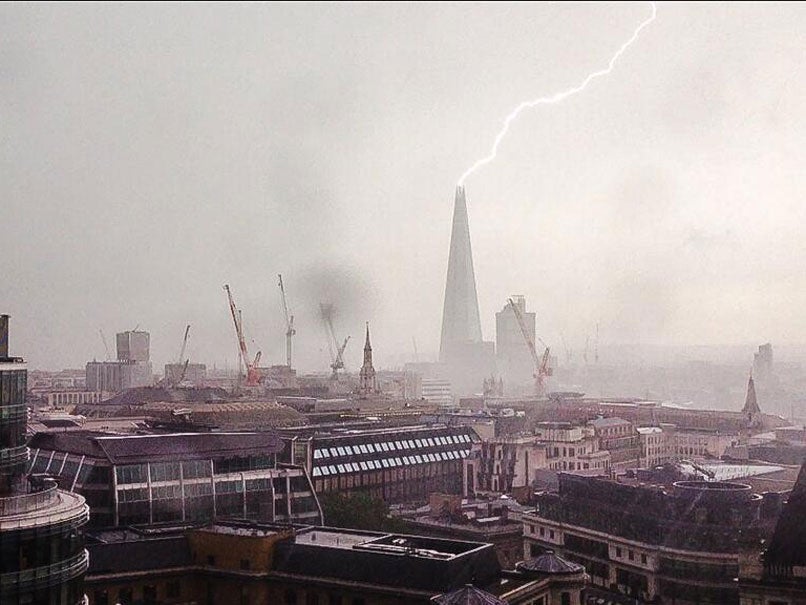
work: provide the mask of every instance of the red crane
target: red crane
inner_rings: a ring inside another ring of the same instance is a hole
[[[546,393],[546,386],[547,378],[553,374],[553,369],[549,366],[550,352],[550,348],[540,341],[545,347],[542,357],[538,355],[534,342],[529,333],[520,310],[511,297],[508,302],[514,313],[523,336],[532,357],[535,368],[534,372],[535,382],[535,390],[538,397],[543,397]]]
[[[257,368],[261,355],[260,351],[256,353],[254,360],[250,362],[247,348],[237,307],[235,305],[229,286],[225,284],[224,289],[227,293],[230,308],[239,344],[240,356],[246,368],[246,386],[257,386],[260,382],[261,377]]]

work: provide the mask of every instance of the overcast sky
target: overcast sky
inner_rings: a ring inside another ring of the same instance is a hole
[[[359,365],[364,320],[371,322],[377,365],[390,367],[412,357],[415,338],[421,360],[437,356],[454,187],[464,170],[488,151],[505,115],[520,102],[573,87],[606,62],[651,10],[650,4],[199,5],[0,4],[0,242],[0,309],[12,315],[12,351],[39,368],[81,367],[88,359],[104,357],[99,327],[112,342],[114,332],[139,326],[152,333],[152,356],[158,365],[177,356],[185,323],[191,323],[190,355],[209,364],[235,360],[235,338],[222,284],[229,283],[243,314],[249,345],[271,363],[284,362],[284,327],[276,276],[283,273],[298,331],[296,343],[301,369],[326,369],[328,356],[317,303],[331,301],[338,307],[337,332],[354,338],[347,350],[347,368]],[[804,187],[806,8],[801,4],[658,4],[657,16],[609,74],[562,104],[521,113],[501,147],[497,159],[466,180],[470,221],[484,337],[494,339],[494,315],[512,293],[525,294],[543,339],[579,347],[599,322],[601,343],[724,344],[806,342],[806,255]]]

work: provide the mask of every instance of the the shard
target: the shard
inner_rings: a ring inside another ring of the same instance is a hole
[[[464,188],[458,185],[456,190],[444,302],[440,349],[440,362],[450,363],[460,357],[469,344],[482,342],[479,309],[473,263],[465,193]]]

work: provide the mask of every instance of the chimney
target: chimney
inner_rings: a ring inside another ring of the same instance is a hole
[[[8,352],[9,348],[8,344],[9,316],[3,313],[0,317],[0,359],[9,357]]]

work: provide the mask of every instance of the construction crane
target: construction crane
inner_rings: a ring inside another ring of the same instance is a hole
[[[328,346],[331,358],[332,379],[338,378],[338,370],[344,369],[343,354],[351,336],[346,337],[340,346],[334,330],[332,321],[333,309],[333,305],[320,303],[320,309],[325,326],[328,333]],[[335,354],[334,351],[334,344],[335,346]]]
[[[178,378],[173,381],[173,384],[177,384],[181,383],[184,379],[188,365],[190,359],[188,359],[183,362],[185,355],[189,334],[190,324],[188,324],[185,330],[182,344],[177,362],[177,366],[182,365],[182,369]]]
[[[535,390],[537,397],[543,397],[546,393],[546,386],[547,378],[553,374],[552,368],[549,366],[550,352],[550,348],[540,341],[545,347],[542,357],[538,355],[535,344],[528,331],[522,313],[511,297],[508,302],[514,313],[517,321],[534,363]]]
[[[257,386],[260,382],[260,376],[257,367],[262,352],[258,351],[253,361],[249,362],[249,356],[242,328],[242,322],[240,318],[240,312],[235,305],[229,286],[225,284],[224,289],[227,293],[230,309],[234,324],[239,345],[240,357],[246,368],[246,386]]]
[[[278,274],[279,282],[279,286],[281,293],[283,307],[286,324],[286,352],[287,366],[290,368],[292,364],[292,337],[295,335],[296,331],[294,327],[294,316],[289,313],[283,282],[281,274]]]

